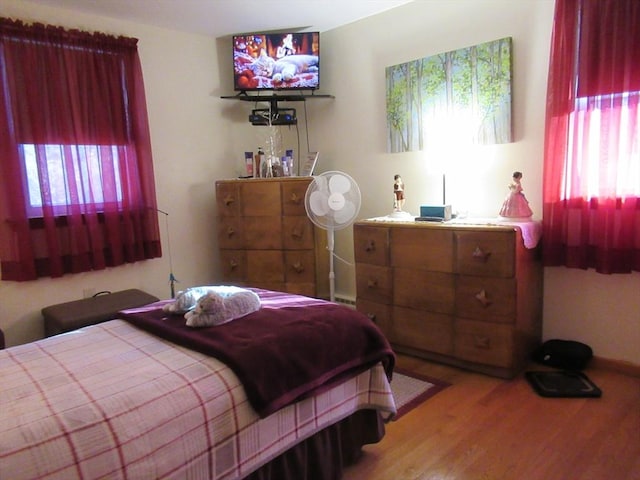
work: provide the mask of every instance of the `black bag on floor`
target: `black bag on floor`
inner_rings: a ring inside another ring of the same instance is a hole
[[[534,361],[548,366],[560,368],[567,370],[581,370],[585,368],[593,356],[593,352],[590,346],[580,342],[567,340],[552,339],[545,342],[533,352],[532,357]]]

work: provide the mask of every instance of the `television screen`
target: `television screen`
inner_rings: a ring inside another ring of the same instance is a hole
[[[303,33],[261,33],[233,36],[234,90],[239,91],[289,89],[303,90],[308,89],[317,89],[319,85],[319,69],[320,63],[319,32],[305,32]]]

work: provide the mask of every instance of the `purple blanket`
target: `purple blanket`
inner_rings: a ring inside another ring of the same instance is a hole
[[[382,361],[389,378],[394,368],[395,356],[387,340],[375,324],[363,314],[347,307],[325,301],[302,296],[259,289],[252,289],[261,297],[261,307],[258,311],[223,325],[195,329],[186,326],[183,315],[170,315],[162,311],[162,306],[168,301],[159,302],[143,307],[120,312],[121,318],[162,338],[217,358],[229,366],[243,383],[248,399],[258,414],[264,417],[291,403],[330,386],[337,381],[357,374]]]

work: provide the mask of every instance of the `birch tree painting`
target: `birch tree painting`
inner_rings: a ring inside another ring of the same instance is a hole
[[[423,150],[434,144],[444,145],[459,142],[482,144],[511,143],[511,38],[507,37],[478,45],[432,56],[386,68],[388,151],[392,153]]]

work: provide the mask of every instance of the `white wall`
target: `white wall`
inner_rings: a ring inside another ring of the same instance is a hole
[[[361,218],[390,214],[393,175],[398,172],[404,179],[407,197],[405,209],[418,215],[420,204],[441,203],[441,178],[430,165],[440,160],[437,154],[423,152],[396,154],[386,154],[385,67],[509,36],[513,38],[513,144],[480,146],[461,152],[455,144],[441,156],[456,159],[464,165],[459,175],[448,175],[448,199],[454,208],[478,216],[496,216],[507,190],[506,186],[514,169],[524,172],[523,185],[535,215],[540,218],[542,206],[542,168],[546,84],[554,2],[550,0],[417,0],[394,10],[323,34],[321,43],[323,91],[336,95],[331,107],[310,103],[313,137],[322,139],[321,170],[340,169],[352,175],[359,184],[363,198]],[[590,344],[598,356],[640,364],[640,273],[610,276],[563,268],[547,268],[545,272],[544,337],[574,339]],[[354,268],[336,262],[336,289],[340,294],[353,296],[355,292]],[[352,230],[338,232],[336,243],[338,255],[353,259]]]
[[[455,209],[466,210],[472,215],[495,216],[500,206],[513,170],[523,170],[525,192],[537,217],[541,213],[542,157],[547,66],[553,9],[553,0],[417,0],[405,6],[322,34],[322,92],[336,95],[334,100],[319,99],[291,105],[298,109],[299,127],[282,129],[284,147],[301,152],[320,150],[319,172],[338,168],[355,177],[363,194],[362,218],[390,213],[393,175],[400,172],[408,189],[406,209],[417,214],[419,204],[439,202],[441,180],[430,165],[438,154],[413,153],[386,154],[384,67],[508,36],[513,37],[513,143],[458,151],[455,145],[441,155],[461,159],[464,172],[448,177],[449,198]],[[261,146],[266,130],[247,124],[251,103],[222,100],[218,96],[233,94],[230,84],[229,39],[215,39],[42,7],[19,0],[0,0],[1,15],[138,37],[147,94],[159,207],[169,212],[172,257],[179,288],[215,281],[218,272],[214,218],[215,214],[213,181],[238,175],[243,152]],[[570,338],[591,344],[598,356],[640,364],[640,294],[640,274],[610,276],[561,268],[545,269],[544,337]],[[168,258],[91,273],[25,283],[0,282],[0,328],[4,329],[11,345],[25,342],[42,336],[41,306],[81,297],[85,288],[116,290],[131,287],[142,288],[160,297],[168,297]],[[336,262],[337,292],[349,296],[355,295],[354,267]],[[351,228],[336,233],[337,254],[349,260],[353,259]],[[309,130],[304,129],[305,106],[308,114]],[[160,217],[166,254],[164,218]]]

